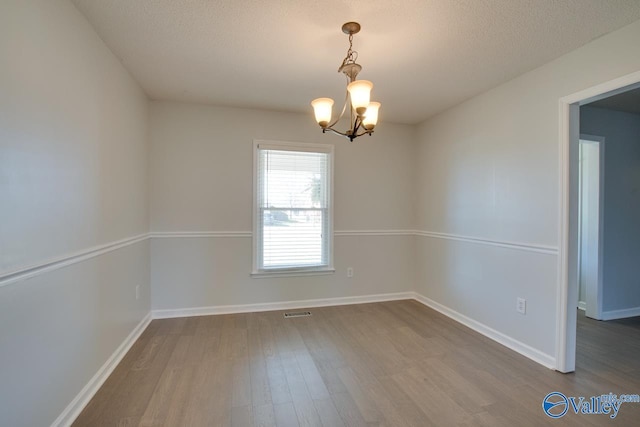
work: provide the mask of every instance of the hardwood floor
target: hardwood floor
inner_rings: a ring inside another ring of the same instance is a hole
[[[580,317],[577,373],[564,375],[545,368],[414,301],[391,302],[310,309],[312,317],[284,319],[281,312],[270,312],[154,320],[75,422],[74,426],[341,426],[443,426],[640,425],[640,403],[624,403],[614,421],[604,415],[577,415],[571,412],[558,419],[547,418],[542,409],[542,400],[548,392],[559,391],[568,396],[597,396],[611,392],[633,394],[640,393],[640,321],[598,322]]]

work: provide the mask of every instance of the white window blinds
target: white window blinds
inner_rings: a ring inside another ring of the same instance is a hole
[[[256,225],[256,271],[261,272],[279,270],[288,270],[329,268],[331,263],[331,205],[331,154],[330,147],[325,146],[313,147],[302,145],[271,145],[258,143],[256,149]]]

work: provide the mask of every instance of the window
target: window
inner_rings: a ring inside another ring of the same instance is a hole
[[[254,276],[279,274],[286,275],[315,274],[333,271],[332,258],[332,174],[333,146],[328,145],[259,141],[255,141],[254,160]]]

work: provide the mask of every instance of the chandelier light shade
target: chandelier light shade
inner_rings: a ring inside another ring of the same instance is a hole
[[[331,120],[332,113],[332,109],[334,102],[331,98],[319,98],[312,101],[312,107],[313,105],[316,120],[320,126],[325,127],[328,125]]]
[[[366,110],[366,115],[363,120],[363,126],[366,130],[371,131],[373,130],[377,123],[378,117],[378,111],[381,104],[378,102],[370,102]]]
[[[366,111],[370,101],[370,95],[373,85],[370,81],[364,80],[357,80],[348,84],[347,89],[349,93],[351,100],[352,108],[356,111],[357,115],[362,116]]]
[[[321,126],[323,133],[327,131],[346,137],[351,141],[358,137],[366,134],[371,135],[377,123],[380,102],[370,102],[370,97],[373,86],[372,82],[365,80],[355,80],[362,67],[355,62],[358,56],[357,52],[352,50],[353,40],[353,35],[360,31],[360,25],[355,22],[347,22],[342,27],[342,31],[349,36],[349,47],[347,54],[338,70],[347,77],[347,91],[344,105],[339,116],[332,123],[332,109],[334,102],[331,98],[317,98],[311,102],[317,123]],[[349,128],[344,133],[333,128],[345,114],[348,105],[349,111]]]

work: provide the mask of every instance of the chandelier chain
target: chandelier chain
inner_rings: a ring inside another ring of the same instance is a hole
[[[353,34],[349,34],[349,46],[346,57],[344,59],[340,68],[348,64],[354,64],[356,61],[358,57],[358,52],[352,49],[353,45]]]

